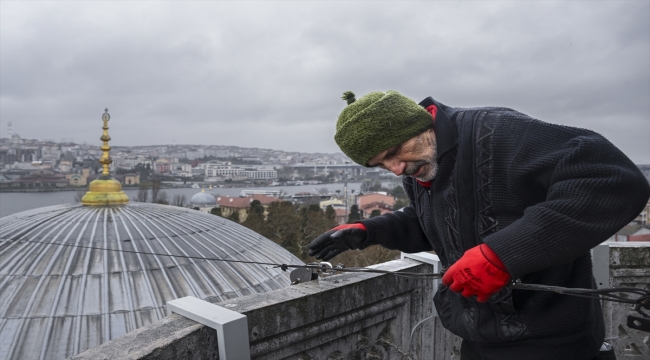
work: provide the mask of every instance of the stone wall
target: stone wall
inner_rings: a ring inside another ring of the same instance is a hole
[[[383,359],[432,359],[434,350],[433,319],[422,321],[432,316],[433,285],[431,279],[417,279],[390,275],[363,273],[345,273],[297,285],[277,291],[228,300],[218,305],[244,314],[248,317],[251,357],[255,359]],[[174,313],[162,320],[80,354],[75,359],[214,359],[218,358],[216,331]],[[374,267],[391,271],[432,272],[432,266],[408,259],[391,261]]]
[[[609,264],[609,282],[608,287],[634,287],[650,289],[650,242],[630,242],[626,243],[612,242],[605,244],[609,246],[608,256]],[[650,359],[650,333],[634,330],[627,327],[626,322],[627,315],[633,310],[631,305],[605,301],[603,307],[606,330],[606,341],[612,344],[616,352],[618,360],[630,359],[631,360]],[[594,267],[602,268],[604,264],[598,264],[595,258]]]

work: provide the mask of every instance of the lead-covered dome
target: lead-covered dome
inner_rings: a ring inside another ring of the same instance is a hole
[[[63,359],[120,336],[164,317],[166,301],[187,296],[216,301],[282,288],[290,284],[288,273],[267,266],[194,259],[188,257],[202,257],[270,263],[303,264],[300,260],[273,242],[240,225],[217,216],[179,207],[142,203],[112,206],[86,206],[75,204],[45,207],[0,218],[0,340],[0,358],[31,359]],[[155,253],[159,255],[139,254],[134,252]]]
[[[190,202],[190,206],[206,207],[207,206],[216,206],[217,204],[214,195],[202,191],[198,193],[197,193],[191,197]]]

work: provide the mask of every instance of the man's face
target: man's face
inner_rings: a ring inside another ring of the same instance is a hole
[[[436,142],[435,135],[432,129],[430,129],[396,146],[390,148],[381,152],[369,160],[368,164],[372,167],[377,166],[390,171],[397,175],[405,175],[414,177],[420,181],[425,182],[433,180],[437,172],[436,151]]]

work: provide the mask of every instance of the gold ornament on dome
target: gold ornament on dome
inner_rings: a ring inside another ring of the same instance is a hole
[[[89,190],[82,198],[81,203],[85,205],[103,205],[126,204],[129,200],[128,196],[123,192],[120,182],[111,177],[109,166],[112,162],[110,154],[111,147],[107,144],[111,139],[108,133],[108,123],[110,116],[107,108],[102,116],[103,124],[103,133],[100,139],[104,142],[100,148],[103,153],[99,161],[103,167],[102,173],[100,177],[90,183]]]

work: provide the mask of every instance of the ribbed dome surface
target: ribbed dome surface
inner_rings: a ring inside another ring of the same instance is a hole
[[[212,195],[208,193],[203,192],[199,192],[191,197],[190,201],[190,205],[193,206],[206,206],[215,205],[216,207],[216,201],[214,195]]]
[[[96,207],[73,204],[46,207],[0,218],[0,359],[63,359],[139,328],[165,316],[165,305],[167,301],[186,296],[218,301],[289,286],[289,273],[256,265],[131,253],[125,251],[168,254],[275,263],[302,264],[300,260],[278,245],[240,225],[217,216],[179,207],[141,203],[133,203],[112,207]]]

